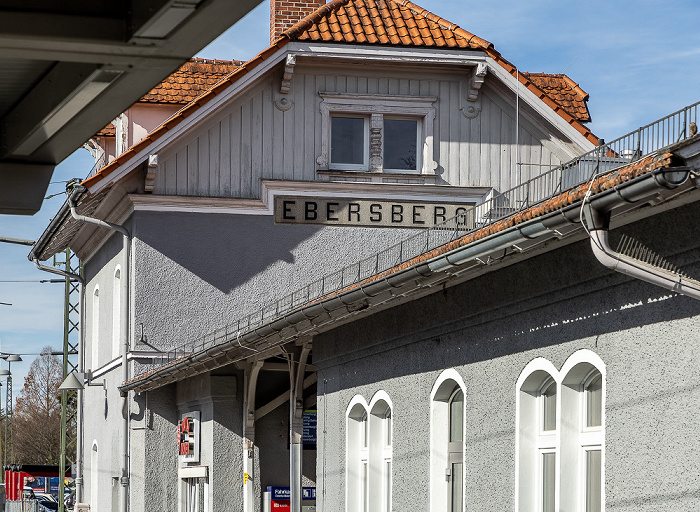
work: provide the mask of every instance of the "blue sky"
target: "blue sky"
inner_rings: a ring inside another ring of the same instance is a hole
[[[700,4],[697,0],[587,0],[546,0],[474,2],[463,0],[416,0],[417,4],[491,42],[500,53],[522,71],[557,73],[565,72],[590,94],[591,131],[609,141],[700,100]],[[35,269],[27,259],[28,247],[0,244],[0,302],[10,302],[14,306],[0,306],[0,349],[7,352],[38,353],[46,344],[60,349],[62,342],[63,286],[55,284],[41,284],[36,281],[53,277]],[[196,56],[207,58],[247,60],[268,45],[269,6],[266,1]],[[45,201],[42,209],[34,217],[0,216],[0,235],[36,240],[66,197],[59,196]],[[93,162],[86,150],[79,150],[57,167],[48,194],[61,192],[67,179],[86,176]],[[16,395],[33,357],[27,355],[25,362],[12,365]],[[34,281],[15,283],[6,281]]]

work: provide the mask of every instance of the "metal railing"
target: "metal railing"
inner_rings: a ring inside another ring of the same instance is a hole
[[[336,293],[427,252],[442,246],[470,233],[556,196],[565,190],[586,182],[594,176],[628,164],[688,137],[691,122],[697,123],[700,106],[698,102],[608,143],[600,145],[593,150],[493,197],[442,223],[429,228],[371,256],[323,277],[245,316],[221,329],[169,351],[163,358],[163,363],[184,357],[232,340],[304,305]],[[144,365],[136,375],[154,370],[154,365]]]
[[[85,178],[85,180],[93,176],[107,164],[106,159],[106,152],[103,152],[97,160],[96,160],[94,165],[90,171]]]

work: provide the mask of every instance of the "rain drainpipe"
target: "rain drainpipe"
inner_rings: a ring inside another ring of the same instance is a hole
[[[635,257],[613,250],[609,243],[610,210],[596,209],[596,205],[584,200],[584,211],[589,232],[592,250],[595,256],[603,265],[612,270],[695,299],[700,301],[700,282],[689,278],[662,262],[663,266],[658,265],[661,258],[647,250],[648,257]],[[662,187],[668,189],[673,189],[684,184],[690,175],[688,168],[675,168],[672,172],[655,174],[655,181]]]
[[[122,303],[120,308],[123,341],[122,346],[122,381],[127,382],[129,378],[128,371],[128,354],[130,349],[129,342],[130,331],[129,326],[129,290],[131,254],[131,235],[125,227],[98,219],[83,216],[78,214],[74,203],[73,195],[69,193],[68,200],[71,216],[76,220],[113,230],[123,235],[123,279],[120,278]],[[120,481],[123,488],[121,507],[121,512],[128,512],[129,470],[129,419],[128,392],[122,392],[122,410],[124,415],[123,424],[122,450],[123,462]],[[83,187],[75,187],[84,191]]]

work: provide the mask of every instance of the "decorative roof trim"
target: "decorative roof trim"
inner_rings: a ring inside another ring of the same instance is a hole
[[[83,182],[88,189],[101,181],[153,142],[178,125],[201,107],[211,101],[219,94],[243,77],[291,41],[302,32],[339,7],[347,4],[351,0],[334,0],[321,7],[309,16],[283,32],[277,40],[250,60],[243,64],[209,90],[181,109],[143,139],[131,147],[94,175]],[[492,44],[422,8],[407,0],[401,0],[400,5],[445,27],[449,27],[459,35],[473,41],[489,56],[568,123],[594,145],[598,145],[598,138],[520,72],[495,49]]]

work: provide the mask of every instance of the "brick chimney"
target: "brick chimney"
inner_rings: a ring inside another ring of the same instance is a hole
[[[317,9],[325,4],[326,0],[270,0],[270,39],[271,43],[275,41],[281,34],[281,33],[312,13]]]

